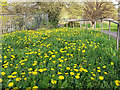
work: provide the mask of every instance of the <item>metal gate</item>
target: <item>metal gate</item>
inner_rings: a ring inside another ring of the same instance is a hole
[[[40,27],[41,25],[49,23],[48,22],[48,14],[44,13],[39,13],[35,14],[0,14],[1,19],[2,23],[1,30],[2,28],[2,34],[5,33],[12,32],[18,30],[32,29],[36,29]]]

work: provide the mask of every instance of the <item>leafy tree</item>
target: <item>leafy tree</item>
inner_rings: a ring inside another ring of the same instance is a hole
[[[57,25],[59,21],[60,16],[59,18],[60,12],[61,10],[64,5],[64,3],[58,2],[37,2],[36,7],[36,9],[46,13],[48,13],[49,22],[54,26],[57,27]]]
[[[65,3],[65,6],[64,6],[67,12],[68,10],[70,17],[75,18],[82,18],[82,14],[83,12],[82,11],[83,7],[83,3],[80,3],[76,2],[78,3],[74,2],[68,2],[70,3]]]
[[[84,2],[84,10],[83,8],[84,12],[84,19],[88,19],[91,20],[92,25],[94,28],[94,24],[96,19],[107,18],[111,18],[115,13],[115,7],[113,3],[111,2]]]

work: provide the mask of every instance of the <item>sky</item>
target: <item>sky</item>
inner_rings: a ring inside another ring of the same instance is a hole
[[[116,4],[118,3],[118,2],[114,0],[111,1]]]
[[[115,4],[119,4],[118,3],[118,2],[114,0],[111,1]],[[117,5],[114,7],[118,8],[118,6]]]

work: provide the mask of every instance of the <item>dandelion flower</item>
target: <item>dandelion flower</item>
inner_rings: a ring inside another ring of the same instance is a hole
[[[117,86],[120,86],[120,81],[118,80],[115,81],[115,82]]]
[[[92,78],[91,76],[91,80],[94,80],[93,76]]]
[[[64,76],[59,76],[59,79],[62,80],[64,79]]]
[[[99,79],[102,80],[105,78],[103,76],[99,76]]]
[[[11,82],[7,85],[10,87],[11,87],[15,84],[12,82]]]
[[[78,75],[76,75],[75,78],[78,79],[81,77]]]

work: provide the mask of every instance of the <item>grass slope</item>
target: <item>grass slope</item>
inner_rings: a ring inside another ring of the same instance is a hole
[[[119,52],[116,49],[116,41],[112,38],[109,42],[108,37],[108,35],[104,34],[102,34],[98,31],[94,31],[90,30],[65,28],[58,28],[60,29],[44,30],[46,29],[36,31],[28,30],[30,31],[24,30],[26,31],[18,31],[11,33],[3,35],[2,40],[2,48],[3,46],[2,53],[2,75],[3,83],[2,81],[3,88],[31,88],[29,87],[36,88],[49,88],[47,87],[54,88],[63,88],[61,87],[68,88],[80,88],[84,87],[105,88],[119,87],[120,83],[119,84],[120,76],[119,72],[120,70],[120,61],[118,56]]]

